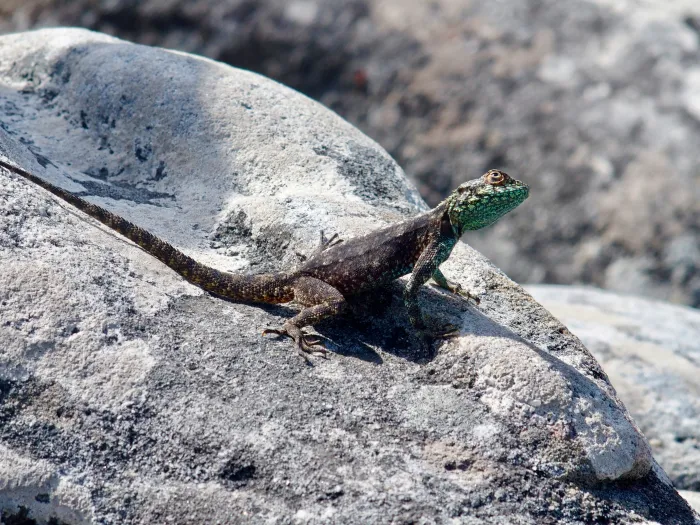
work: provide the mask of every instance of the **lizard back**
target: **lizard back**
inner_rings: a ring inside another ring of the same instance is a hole
[[[411,272],[415,263],[428,241],[428,234],[437,217],[442,214],[442,210],[435,209],[410,219],[371,232],[365,235],[349,239],[322,252],[309,259],[298,269],[298,273],[319,279],[338,289],[343,295],[347,296],[388,283]]]

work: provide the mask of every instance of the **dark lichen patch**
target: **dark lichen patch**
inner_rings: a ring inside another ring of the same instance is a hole
[[[84,187],[87,191],[75,192],[79,197],[86,197],[95,196],[117,200],[128,200],[140,204],[148,204],[156,206],[162,206],[157,200],[162,199],[175,200],[175,196],[168,193],[152,191],[142,187],[137,188],[124,183],[115,181],[107,184],[86,180],[74,180]],[[102,173],[106,179],[107,174]],[[101,168],[106,172],[107,168]]]
[[[110,175],[109,169],[103,166],[98,168],[94,167],[89,168],[84,171],[85,174],[98,179],[103,180],[107,180]],[[113,175],[118,175],[121,171],[115,174]]]
[[[154,180],[159,181],[166,177],[167,176],[167,172],[165,168],[165,162],[161,160],[158,165],[154,178]]]
[[[37,521],[29,516],[31,510],[24,506],[19,506],[18,512],[15,513],[4,511],[0,514],[0,524],[5,525],[38,525]],[[46,525],[70,525],[65,522],[61,521],[54,517],[52,517],[46,522]]]
[[[291,246],[291,240],[293,236],[292,230],[278,225],[264,226],[254,235],[253,225],[244,211],[240,210],[230,214],[228,218],[221,222],[211,237],[210,246],[215,249],[232,246],[241,245],[246,246],[245,255],[250,261],[250,265],[255,268],[253,273],[259,273],[282,270],[285,266],[285,261]]]
[[[228,484],[235,486],[242,486],[255,477],[256,473],[256,466],[251,462],[242,461],[238,458],[232,458],[223,465],[219,472],[219,477]]]
[[[248,219],[247,215],[244,211],[240,210],[233,213],[218,225],[211,238],[211,248],[219,248],[221,245],[230,246],[251,238],[252,234],[252,224]]]
[[[349,154],[339,150],[323,145],[314,148],[314,152],[319,155],[329,157],[337,162],[339,175],[353,184],[354,188],[353,192],[364,200],[371,203],[395,201],[404,198],[406,190],[405,184],[401,178],[396,175],[396,164],[390,159],[382,155],[378,151],[355,142],[349,140],[348,144]]]
[[[15,414],[22,402],[22,399],[18,394],[20,386],[17,381],[0,378],[0,426],[1,426],[12,418]]]
[[[26,137],[20,136],[18,141],[25,146],[34,156],[39,164],[44,168],[49,165],[57,167],[52,161],[40,153],[41,149],[35,143],[32,139]]]
[[[46,493],[40,493],[35,496],[35,499],[37,502],[46,504],[50,503],[50,494]]]
[[[283,227],[276,225],[261,227],[259,234],[254,239],[255,246],[249,255],[251,262],[251,266],[256,266],[256,273],[259,271],[280,271],[284,269],[285,265],[284,261],[290,247],[293,236],[293,231],[289,228]]]
[[[65,59],[60,59],[55,62],[52,69],[49,73],[49,75],[52,80],[56,80],[65,85],[70,79],[71,74],[69,70],[66,66],[67,63]]]
[[[37,521],[29,517],[29,509],[23,506],[20,506],[18,512],[14,513],[7,512],[3,511],[0,515],[0,523],[7,525],[37,525]]]
[[[61,93],[59,91],[53,88],[48,88],[44,89],[39,89],[38,94],[41,99],[46,105],[47,109],[53,109],[55,106],[55,104],[52,104],[53,100]]]
[[[31,153],[33,154],[37,161],[41,166],[45,168],[49,165],[56,167],[57,166],[46,157],[30,149]]]
[[[1,107],[3,112],[6,117],[15,116],[21,117],[24,115],[22,110],[13,102],[4,98],[5,97],[0,97],[3,102]]]
[[[153,151],[151,143],[147,142],[143,143],[141,139],[137,137],[134,140],[134,153],[137,159],[141,162],[146,162],[151,156]]]
[[[71,79],[71,65],[79,62],[80,58],[88,54],[89,50],[88,46],[73,46],[66,53],[52,64],[49,71],[49,76],[51,80],[60,84],[67,84]]]

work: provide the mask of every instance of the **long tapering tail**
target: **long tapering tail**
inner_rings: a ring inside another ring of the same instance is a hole
[[[0,167],[25,178],[48,191],[119,233],[165,264],[193,284],[207,291],[236,301],[247,302],[278,303],[287,302],[293,299],[293,292],[287,276],[283,274],[242,275],[223,272],[199,263],[171,245],[144,229],[125,219],[70,192],[52,184],[41,178],[20,168],[0,159]]]

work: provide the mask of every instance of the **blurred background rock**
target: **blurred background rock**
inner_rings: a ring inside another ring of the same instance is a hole
[[[0,33],[57,25],[83,26],[137,42],[197,53],[272,77],[324,103],[374,138],[396,158],[430,204],[435,204],[454,186],[491,168],[500,168],[532,184],[530,201],[496,226],[466,239],[519,282],[584,283],[700,307],[700,4],[695,0],[581,0],[574,4],[555,0],[433,1],[381,0],[5,0],[0,3]]]

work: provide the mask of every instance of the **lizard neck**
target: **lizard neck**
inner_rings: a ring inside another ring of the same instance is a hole
[[[436,221],[440,221],[440,235],[444,238],[454,238],[455,243],[461,237],[465,230],[460,226],[460,222],[454,219],[451,212],[449,200],[446,200],[437,205],[432,211],[432,214]]]

